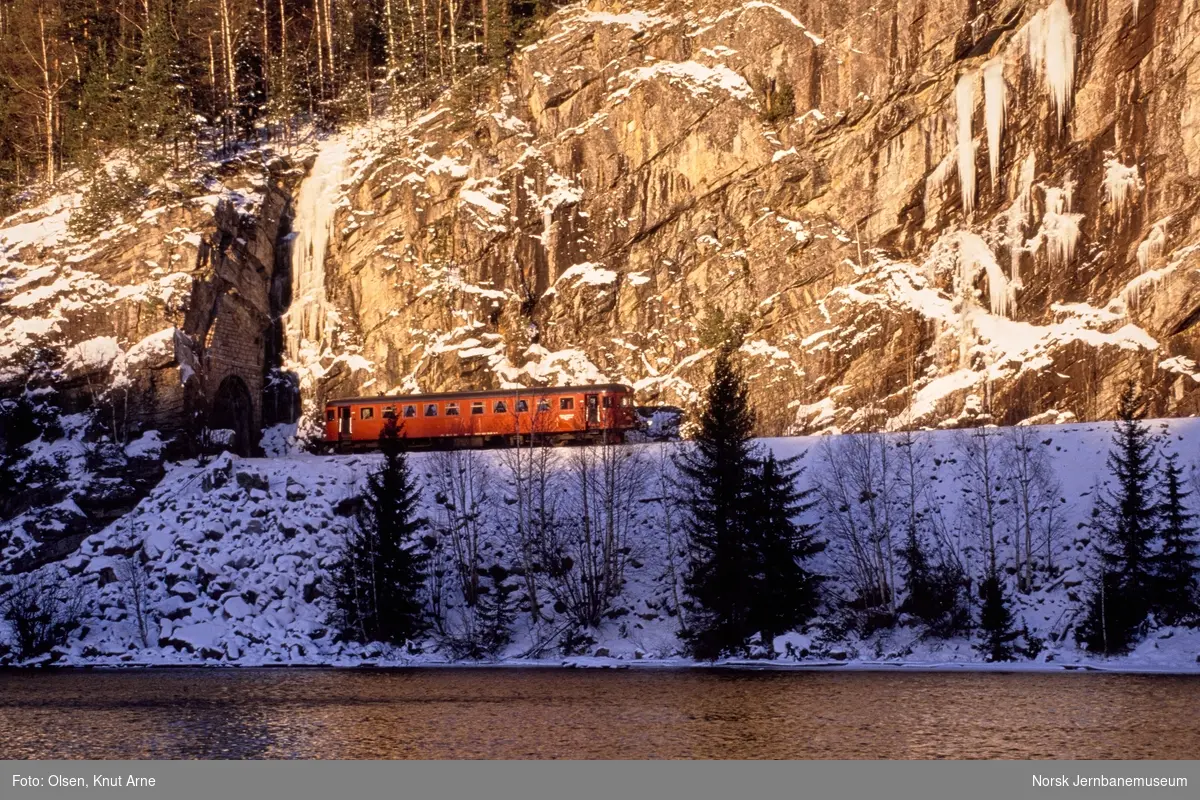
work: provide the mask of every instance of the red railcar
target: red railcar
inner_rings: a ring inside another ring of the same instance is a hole
[[[405,440],[417,446],[459,447],[481,447],[511,444],[534,436],[555,442],[621,442],[626,432],[636,427],[632,387],[620,384],[535,388],[344,399],[328,402],[325,411],[325,444],[340,450],[375,447],[388,419],[395,417]]]

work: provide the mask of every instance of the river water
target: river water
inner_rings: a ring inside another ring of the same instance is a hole
[[[490,758],[1197,758],[1200,754],[1200,678],[1101,674],[812,672],[694,670],[432,669],[409,670],[171,670],[0,672],[0,758],[313,758],[317,759]]]

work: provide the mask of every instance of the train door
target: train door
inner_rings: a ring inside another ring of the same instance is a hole
[[[585,396],[586,416],[586,421],[589,428],[600,423],[599,409],[599,396],[596,394],[588,394]]]
[[[340,419],[339,430],[340,435],[348,437],[351,433],[352,408],[348,406],[339,407],[339,415]]]

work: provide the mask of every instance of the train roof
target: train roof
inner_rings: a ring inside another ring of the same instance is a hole
[[[607,384],[542,387],[523,387],[516,389],[506,389],[382,396],[348,398],[327,401],[326,406],[342,406],[364,404],[414,402],[437,400],[473,399],[501,396],[505,397],[516,396],[539,397],[567,393],[598,392],[626,392],[631,393],[635,390],[626,384]]]

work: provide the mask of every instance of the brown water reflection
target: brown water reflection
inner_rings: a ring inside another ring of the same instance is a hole
[[[539,669],[427,669],[392,671],[272,670],[205,670],[0,672],[0,758],[317,758],[321,759],[490,758],[1200,758],[1200,677],[1063,674],[804,672],[681,670],[582,671]]]

